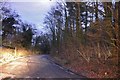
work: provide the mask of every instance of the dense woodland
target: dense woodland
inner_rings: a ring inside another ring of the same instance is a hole
[[[118,56],[120,49],[120,30],[119,23],[120,25],[119,19],[120,17],[118,17],[120,13],[119,12],[118,14],[119,10],[120,3],[116,2],[115,3],[109,2],[62,2],[58,2],[56,6],[52,7],[51,9],[46,16],[44,23],[46,26],[46,28],[50,30],[50,34],[49,38],[51,49],[51,55],[55,56],[56,60],[62,64],[79,73],[83,73],[83,75],[85,75],[89,77],[116,77],[117,75]]]
[[[1,32],[2,40],[2,46],[16,47],[16,48],[20,49],[24,49],[33,51],[32,55],[33,54],[40,53],[48,53],[52,56],[54,56],[56,60],[65,66],[69,67],[69,68],[78,73],[84,72],[83,75],[85,75],[89,77],[117,77],[118,73],[118,68],[117,70],[118,64],[118,53],[120,53],[120,26],[119,28],[120,22],[120,2],[114,2],[116,3],[108,2],[57,2],[56,6],[53,6],[50,11],[46,14],[44,21],[45,28],[48,32],[44,34],[38,35],[36,34],[36,30],[32,24],[25,23],[20,19],[18,14],[14,11],[8,7],[4,5],[0,8],[2,15],[2,28]],[[96,67],[100,67],[99,69]]]

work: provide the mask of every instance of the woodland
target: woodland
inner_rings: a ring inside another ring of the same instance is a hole
[[[119,62],[118,58],[120,53],[120,2],[57,2],[46,15],[45,19],[44,20],[44,27],[47,32],[48,33],[42,33],[41,31],[41,35],[37,35],[35,25],[23,22],[19,17],[19,14],[17,13],[13,10],[4,5],[0,8],[2,16],[1,18],[2,20],[2,29],[0,30],[2,38],[2,46],[12,48],[17,48],[19,53],[19,50],[23,50],[26,54],[48,54],[52,56],[58,63],[66,67],[79,74],[86,76],[90,78],[115,78],[119,76],[118,64]]]

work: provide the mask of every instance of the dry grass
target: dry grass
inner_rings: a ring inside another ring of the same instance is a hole
[[[66,49],[64,46],[63,49],[60,51],[62,51],[60,55],[56,58],[60,64],[64,65],[65,66],[78,73],[88,77],[91,78],[117,78],[118,72],[117,74],[118,68],[118,57],[117,53],[116,53],[113,51],[114,47],[110,47],[104,44],[104,45],[97,44],[97,46],[92,44],[90,45],[92,46],[86,46],[82,45],[78,48],[72,45],[67,46]]]
[[[15,55],[16,52],[16,55],[21,56],[26,56],[34,53],[30,50],[27,50],[23,48],[10,49],[6,48],[0,48],[0,55],[2,55],[6,53],[8,53],[14,55]]]

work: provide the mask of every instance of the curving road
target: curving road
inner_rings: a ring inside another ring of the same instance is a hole
[[[45,55],[33,55],[35,56],[31,56],[19,59],[11,62],[7,64],[5,64],[1,66],[0,67],[0,77],[1,79],[7,77],[25,78],[84,78],[81,76],[79,76],[73,73],[66,70],[66,69],[55,64],[51,60],[47,59],[51,56]]]

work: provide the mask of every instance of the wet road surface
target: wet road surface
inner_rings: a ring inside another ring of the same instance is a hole
[[[23,78],[82,78],[82,76],[79,76],[74,74],[70,72],[68,72],[63,68],[58,66],[52,62],[48,59],[48,55],[36,55],[27,57],[19,59],[18,59],[7,64],[2,65],[1,67],[0,65],[0,78],[10,77]]]

